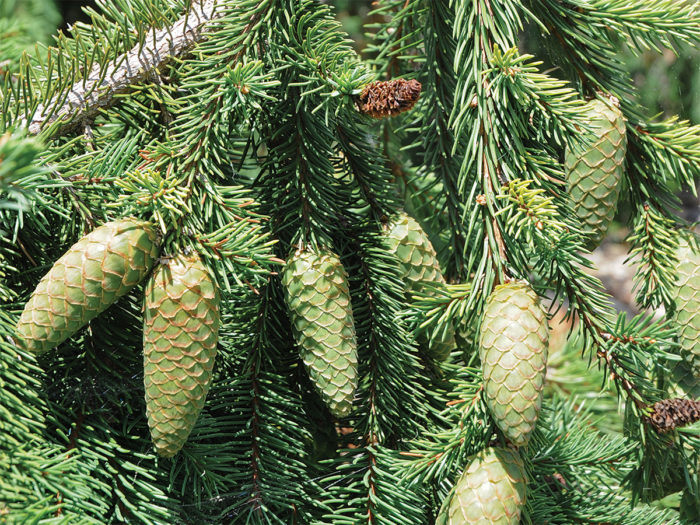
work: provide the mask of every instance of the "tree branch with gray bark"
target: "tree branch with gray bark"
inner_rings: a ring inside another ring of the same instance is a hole
[[[67,94],[63,91],[57,94],[47,102],[38,106],[31,116],[25,115],[19,121],[30,133],[36,135],[47,129],[49,136],[56,136],[68,133],[81,123],[93,119],[101,109],[109,107],[116,101],[117,96],[128,91],[130,86],[140,83],[161,70],[174,58],[187,53],[192,47],[206,38],[211,22],[219,16],[216,9],[217,0],[206,0],[192,6],[184,15],[173,24],[151,32],[143,42],[135,46],[121,57],[106,67],[98,64],[92,68],[87,77],[74,83]]]

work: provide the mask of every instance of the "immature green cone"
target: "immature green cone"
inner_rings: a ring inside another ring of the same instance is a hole
[[[582,229],[588,236],[588,245],[591,249],[597,246],[605,235],[616,212],[623,172],[623,165],[627,144],[625,120],[616,103],[608,100],[594,99],[588,103],[590,132],[583,135],[589,142],[582,142],[578,147],[566,150],[565,163],[568,190],[574,204],[574,211],[580,221]]]
[[[517,446],[523,446],[527,443],[538,418],[543,390],[548,349],[548,333],[547,316],[540,304],[538,297],[528,284],[521,282],[512,282],[496,286],[487,300],[479,336],[479,349],[483,372],[485,401],[495,422],[511,443]]]
[[[144,377],[146,409],[152,440],[159,455],[170,458],[179,451],[186,441],[203,407],[211,381],[217,347],[219,323],[219,293],[216,285],[197,254],[185,255],[179,254],[157,267],[146,285],[144,311]]]
[[[689,364],[696,378],[700,378],[700,253],[692,248],[685,239],[681,238],[679,242],[679,247],[677,252],[678,264],[675,270],[677,275],[673,297],[676,309],[672,319],[678,328],[680,348],[681,355]]]
[[[526,499],[526,479],[522,461],[517,452],[509,449],[493,447],[485,449],[471,458],[466,469],[457,482],[447,512],[446,525],[516,525],[520,523],[521,511]]]
[[[429,290],[424,283],[445,284],[436,253],[429,239],[417,221],[405,213],[401,213],[393,218],[385,230],[385,244],[389,252],[393,253],[399,261],[406,290],[408,296],[418,292],[425,292]],[[436,359],[445,360],[455,346],[454,330],[449,328],[441,339],[435,338],[428,347],[430,354]]]
[[[158,247],[155,230],[150,223],[131,218],[127,218],[105,224],[82,238],[67,251],[41,280],[26,305],[17,326],[16,331],[19,345],[35,354],[44,353],[68,338],[144,279],[156,260]]]
[[[295,337],[301,351],[301,356],[313,383],[332,414],[337,417],[350,415],[354,395],[357,385],[357,345],[347,275],[337,255],[327,251],[316,253],[309,251],[298,251],[289,258],[282,275],[282,282],[286,291],[285,295]]]
[[[669,393],[674,397],[683,397],[693,399],[700,399],[700,377],[696,376],[690,364],[686,361],[678,361],[668,365],[670,369],[668,389]]]

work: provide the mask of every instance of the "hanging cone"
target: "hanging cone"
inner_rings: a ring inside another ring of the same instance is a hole
[[[521,447],[526,444],[535,425],[540,411],[548,348],[548,334],[547,317],[535,292],[524,282],[511,282],[496,287],[487,300],[479,337],[479,349],[483,372],[485,401],[495,422],[511,443]]]
[[[447,512],[446,525],[519,525],[521,513],[526,497],[526,478],[522,461],[516,451],[503,448],[487,448],[471,458],[466,469],[457,482]]]
[[[700,253],[692,249],[687,240],[680,238],[679,247],[677,252],[678,264],[676,268],[677,276],[673,299],[676,307],[673,320],[679,331],[680,352],[683,358],[688,362],[695,377],[700,379]]]
[[[44,353],[67,339],[144,279],[156,260],[158,247],[155,230],[150,223],[129,218],[104,224],[82,238],[67,251],[41,280],[24,308],[16,330],[19,346],[35,354]]]
[[[425,283],[444,285],[445,281],[440,268],[436,253],[430,241],[418,222],[406,214],[402,213],[393,218],[386,228],[384,237],[387,250],[396,256],[400,264],[407,295],[410,296],[418,292],[426,292],[430,289]],[[456,345],[453,327],[449,327],[441,338],[433,338],[429,345],[427,341],[421,341],[428,349],[432,357],[439,360],[445,360]]]
[[[343,417],[350,414],[354,395],[357,385],[357,345],[347,275],[337,255],[327,251],[316,253],[309,251],[297,251],[289,259],[282,275],[282,282],[286,290],[286,300],[296,341],[300,348],[302,358],[311,379],[321,397],[335,417]]]
[[[679,361],[667,364],[670,369],[668,391],[674,397],[682,397],[694,399],[700,399],[700,378],[695,375],[692,368],[688,362],[684,361]]]
[[[623,166],[627,144],[625,120],[616,103],[610,100],[594,99],[587,104],[591,131],[582,136],[587,139],[580,146],[567,150],[565,158],[565,168],[568,190],[574,205],[574,211],[580,221],[582,230],[588,237],[588,248],[593,249],[602,241],[616,212],[623,172]]]
[[[157,267],[146,286],[144,312],[144,377],[146,409],[152,440],[159,455],[170,458],[179,451],[186,441],[203,407],[210,384],[217,348],[219,321],[219,295],[217,287],[197,254],[187,256],[180,254]]]

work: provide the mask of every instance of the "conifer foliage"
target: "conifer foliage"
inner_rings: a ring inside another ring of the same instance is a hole
[[[700,172],[700,126],[674,118],[658,119],[640,107],[618,52],[624,45],[637,53],[700,43],[700,9],[690,0],[378,0],[368,21],[369,45],[358,54],[328,3],[317,0],[102,0],[83,22],[25,54],[26,41],[1,48],[0,96],[0,523],[472,524],[697,523],[700,518],[697,346],[699,253],[691,227],[677,215],[679,188],[693,189]],[[640,308],[664,307],[663,316],[617,314],[589,259],[590,249],[604,238],[619,208],[635,273],[635,298]],[[546,319],[563,311],[570,326],[566,345],[550,346]],[[538,58],[525,53],[521,35],[537,37]]]

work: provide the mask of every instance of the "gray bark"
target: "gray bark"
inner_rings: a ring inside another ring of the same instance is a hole
[[[52,135],[59,135],[67,132],[80,123],[95,117],[101,108],[109,107],[115,100],[115,96],[128,91],[129,86],[143,81],[161,69],[173,58],[184,54],[196,44],[204,39],[210,22],[218,16],[216,12],[216,0],[206,0],[193,4],[191,10],[171,26],[150,33],[142,45],[137,45],[126,53],[124,59],[114,61],[118,66],[112,64],[108,66],[106,76],[102,66],[96,65],[89,73],[86,79],[81,79],[72,86],[64,102],[51,112],[51,108],[66,95],[64,91],[46,104],[39,105],[31,119],[23,118],[19,122],[28,128],[30,134],[38,134],[45,127],[55,122],[65,122],[58,126]]]

